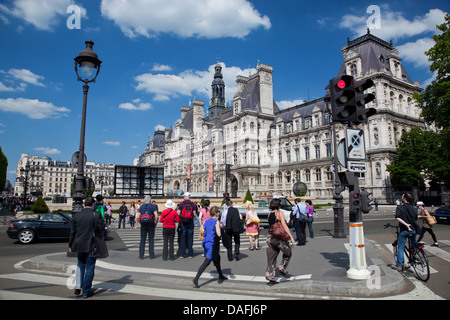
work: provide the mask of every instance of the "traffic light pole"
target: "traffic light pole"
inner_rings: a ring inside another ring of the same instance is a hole
[[[342,193],[342,188],[339,177],[338,172],[339,165],[337,155],[336,127],[335,121],[332,126],[333,133],[334,153],[333,165],[334,167],[334,190],[333,199],[336,201],[333,207],[334,223],[334,231],[333,238],[347,238],[344,230],[344,208],[342,202],[343,198]]]

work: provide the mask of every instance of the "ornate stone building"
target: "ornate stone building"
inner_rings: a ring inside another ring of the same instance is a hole
[[[225,84],[222,77],[222,66],[218,63],[215,67],[215,74],[211,85],[213,93],[205,115],[204,101],[194,100],[192,106],[181,108],[181,119],[176,121],[174,126],[165,130],[163,146],[155,148],[154,141],[159,141],[163,132],[157,132],[153,140],[153,148],[148,147],[141,157],[139,163],[153,165],[163,158],[165,171],[165,190],[169,195],[179,190],[203,193],[221,194],[227,190],[233,196],[243,196],[249,188],[254,195],[268,193],[291,195],[294,182],[302,181],[307,184],[310,196],[326,201],[331,201],[333,192],[333,175],[330,171],[333,153],[332,128],[329,107],[323,98],[280,110],[274,100],[272,79],[273,67],[265,64],[258,65],[256,74],[237,77],[238,90],[234,97],[232,108],[225,105]],[[365,133],[367,161],[367,172],[360,174],[360,185],[368,190],[381,201],[392,201],[389,173],[385,170],[395,153],[397,143],[402,133],[415,126],[426,126],[419,116],[420,112],[413,100],[413,93],[422,91],[419,84],[411,80],[403,66],[397,50],[393,45],[378,38],[369,32],[361,37],[347,43],[342,49],[344,59],[337,75],[349,74],[359,80],[369,78],[376,84],[368,90],[377,97],[369,106],[377,109],[377,114],[369,118],[368,123],[361,126]],[[337,141],[345,137],[345,128],[337,124]],[[329,79],[324,79],[324,89]],[[229,173],[225,169],[231,165]]]

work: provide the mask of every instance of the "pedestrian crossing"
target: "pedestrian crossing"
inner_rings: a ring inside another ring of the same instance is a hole
[[[135,229],[130,228],[126,228],[116,229],[117,233],[124,244],[129,251],[139,251],[140,239],[140,229],[139,227]],[[157,225],[155,232],[154,243],[154,247],[155,253],[162,252],[163,248],[163,233],[162,235],[163,228]],[[194,227],[193,246],[193,251],[203,251],[202,242],[199,237],[199,227]],[[250,244],[249,237],[243,232],[240,237],[240,251],[249,250]],[[176,233],[174,242],[175,252],[178,248],[178,236]],[[265,238],[262,240],[260,236],[259,246],[262,247],[265,243]],[[149,244],[146,242],[146,246]]]

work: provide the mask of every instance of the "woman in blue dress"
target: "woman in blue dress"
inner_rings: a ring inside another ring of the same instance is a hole
[[[192,281],[194,287],[199,288],[198,281],[201,275],[209,265],[212,260],[216,268],[219,276],[218,279],[220,282],[228,279],[223,275],[220,264],[220,256],[219,252],[221,232],[220,227],[220,223],[218,219],[219,213],[219,208],[215,206],[210,209],[210,218],[206,220],[202,227],[204,228],[204,236],[202,244],[205,254],[205,259],[203,263],[200,267],[195,278]]]

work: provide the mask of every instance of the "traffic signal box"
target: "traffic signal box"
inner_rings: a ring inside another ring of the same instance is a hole
[[[355,93],[353,89],[353,85],[354,79],[352,76],[344,75],[345,76],[338,77],[331,79],[329,84],[326,89],[328,89],[330,95],[332,110],[332,117],[333,121],[340,122],[350,122],[352,114],[354,114],[356,110],[355,101],[354,102]]]
[[[361,195],[358,189],[357,191],[353,191],[349,192],[349,221],[352,222],[362,221],[361,208]]]
[[[356,112],[353,114],[352,121],[354,124],[366,123],[369,117],[377,113],[375,108],[366,108],[365,105],[371,101],[375,100],[375,96],[372,93],[366,94],[363,92],[374,85],[372,79],[367,79],[353,82],[354,91],[355,93],[355,98]]]
[[[365,105],[375,99],[375,97],[372,93],[366,94],[363,92],[374,85],[373,81],[370,79],[355,81],[353,77],[348,75],[344,75],[330,80],[329,84],[326,88],[329,92],[329,97],[331,101],[332,113],[332,117],[333,121],[351,124],[351,123],[356,124],[366,123],[369,117],[376,113],[376,108],[366,108]]]

